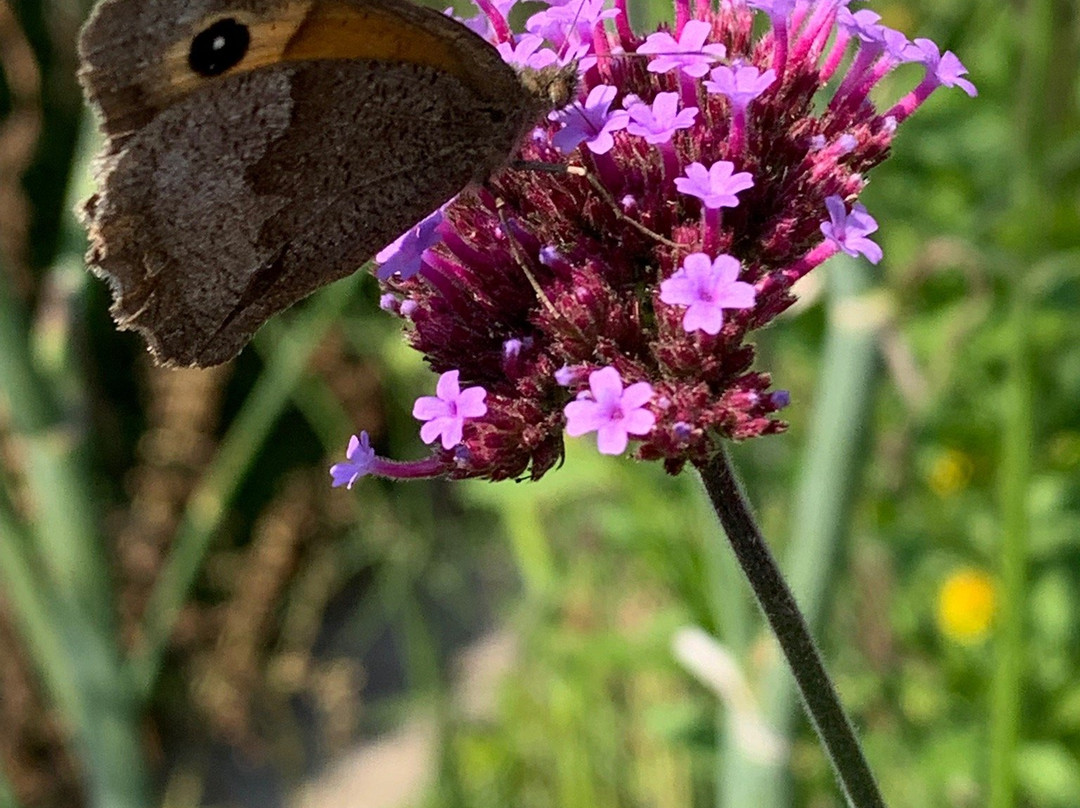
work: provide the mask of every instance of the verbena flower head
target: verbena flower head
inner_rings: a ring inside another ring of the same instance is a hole
[[[744,439],[784,430],[777,414],[789,399],[755,363],[750,337],[793,303],[792,284],[840,250],[879,261],[881,249],[868,237],[878,225],[858,200],[870,169],[886,158],[897,127],[940,85],[975,93],[957,56],[884,27],[872,11],[848,11],[848,0],[719,0],[675,0],[675,25],[640,35],[630,30],[625,0],[557,0],[525,22],[526,33],[514,34],[507,22],[514,0],[476,0],[482,14],[470,20],[519,70],[576,62],[582,75],[577,100],[543,120],[519,150],[518,160],[567,168],[545,172],[511,165],[480,187],[468,189],[380,254],[384,309],[403,318],[409,340],[440,376],[437,395],[420,398],[414,411],[434,452],[421,460],[398,462],[377,458],[365,439],[353,439],[346,463],[334,466],[334,483],[349,486],[363,473],[394,477],[539,478],[563,458],[565,436],[596,432],[599,451],[661,460],[670,473],[711,458],[721,439]],[[868,96],[885,75],[904,62],[922,63],[926,77],[909,93],[881,111]]]

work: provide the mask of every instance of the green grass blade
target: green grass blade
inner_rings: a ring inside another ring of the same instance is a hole
[[[991,704],[989,806],[993,808],[1012,808],[1016,803],[1016,757],[1019,738],[1025,651],[1024,629],[1025,587],[1029,525],[1027,500],[1033,465],[1033,383],[1028,340],[1032,312],[1023,284],[1017,283],[1014,289],[1009,331],[1010,341],[1006,403],[1002,427],[1002,455],[999,476],[1003,529],[999,562],[1000,604]]]
[[[228,507],[260,449],[306,373],[309,358],[362,281],[362,274],[358,272],[318,294],[282,336],[277,347],[224,438],[216,455],[192,494],[177,530],[173,546],[152,592],[144,621],[145,648],[135,661],[137,686],[145,697],[153,689],[166,646],[179,612],[189,593]]]

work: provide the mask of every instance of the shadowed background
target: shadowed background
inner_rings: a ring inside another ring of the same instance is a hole
[[[154,369],[137,337],[112,329],[106,287],[82,269],[83,236],[70,211],[88,192],[88,162],[96,147],[74,78],[74,43],[86,4],[26,0],[0,5],[0,807],[259,806],[659,808],[840,805],[832,779],[693,476],[597,455],[587,439],[569,441],[568,463],[536,485],[362,480],[352,492],[330,490],[328,470],[353,432],[367,428],[382,456],[422,457],[411,401],[434,388],[434,377],[403,343],[397,321],[380,312],[373,279],[358,273],[268,324],[235,363],[208,372]],[[803,289],[805,302],[760,336],[760,364],[791,397],[789,433],[739,446],[734,454],[761,519],[808,613],[892,807],[1080,805],[1080,407],[1080,142],[1077,7],[1066,0],[1005,4],[983,0],[878,2],[884,23],[957,52],[981,96],[940,91],[906,125],[864,195],[887,257],[877,269],[836,261]],[[671,12],[666,0],[631,3],[635,28],[646,31]],[[889,76],[879,95],[891,103],[922,78],[913,66]]]

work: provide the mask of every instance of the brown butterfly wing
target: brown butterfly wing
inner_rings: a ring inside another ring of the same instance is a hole
[[[497,98],[456,74],[423,64],[349,59],[307,60],[224,75],[172,101],[129,132],[114,130],[99,172],[101,191],[86,205],[91,237],[90,264],[114,286],[114,315],[121,327],[140,330],[159,361],[177,365],[213,365],[233,357],[266,319],[331,281],[355,271],[373,253],[473,180],[484,176],[508,158],[525,125],[538,116],[537,104],[490,46],[447,19],[483,60],[494,56],[492,81],[505,95]],[[119,107],[113,120],[137,120]]]

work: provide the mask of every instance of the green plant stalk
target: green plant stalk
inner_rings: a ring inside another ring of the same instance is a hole
[[[13,789],[10,784],[4,772],[0,769],[0,808],[20,808]]]
[[[172,549],[152,590],[143,623],[145,644],[134,660],[136,686],[144,699],[152,692],[173,627],[229,506],[240,487],[248,470],[304,375],[311,355],[361,283],[362,275],[357,272],[315,296],[308,307],[285,332],[224,438],[217,453],[191,495],[177,530]]]
[[[736,479],[725,452],[721,449],[709,462],[697,468],[734,553],[777,640],[794,676],[807,713],[831,764],[849,808],[884,808],[885,804],[850,722],[845,713],[798,606],[752,515],[750,507]]]
[[[1073,97],[1076,67],[1065,56],[1073,51],[1074,29],[1061,23],[1064,5],[1051,0],[1032,0],[1019,6],[1016,24],[1018,48],[1012,57],[1019,65],[1012,102],[1014,135],[1011,189],[1012,205],[1003,218],[1012,225],[1003,231],[1004,246],[1013,252],[1015,270],[1010,288],[1011,309],[1007,321],[1007,370],[1001,426],[1002,440],[998,482],[1001,511],[1002,533],[998,563],[999,605],[990,700],[988,808],[1014,808],[1017,804],[1017,755],[1020,739],[1024,689],[1026,580],[1030,528],[1027,501],[1033,469],[1034,413],[1032,358],[1028,334],[1033,313],[1032,280],[1025,274],[1035,262],[1032,251],[1052,241],[1053,217],[1043,216],[1048,189],[1056,186],[1060,179],[1048,176],[1047,157],[1052,148],[1050,140],[1061,132],[1061,117],[1075,105],[1061,99]]]
[[[524,582],[527,595],[535,603],[540,603],[543,596],[551,592],[557,577],[557,567],[548,538],[542,526],[546,523],[542,518],[540,504],[536,497],[519,497],[515,507],[505,509],[501,514],[515,559],[515,565]]]
[[[57,593],[70,600],[105,631],[113,625],[107,567],[88,482],[90,478],[80,435],[66,422],[51,388],[36,369],[29,341],[29,319],[13,295],[4,270],[0,266],[0,393],[7,401],[14,433],[26,451],[25,475],[34,510],[32,528],[37,544],[41,568]]]
[[[1030,306],[1022,283],[1015,283],[1009,324],[1010,344],[1006,401],[1002,430],[1002,452],[999,479],[1003,526],[999,565],[1000,594],[990,719],[990,750],[989,807],[994,808],[1013,808],[1016,803],[1016,760],[1019,737],[1025,653],[1024,629],[1025,585],[1029,526],[1027,496],[1033,465],[1033,408],[1032,377],[1027,332],[1030,326]]]
[[[91,804],[100,808],[143,808],[150,789],[138,738],[138,711],[129,684],[124,678],[113,648],[103,643],[97,630],[64,599],[50,595],[26,550],[30,547],[30,540],[4,493],[0,493],[0,585],[16,616],[19,631],[47,693],[73,732],[74,749],[85,764],[85,776]]]
[[[27,551],[32,544],[27,529],[19,520],[4,488],[0,485],[0,584],[5,600],[11,606],[22,639],[47,692],[63,716],[75,727],[85,723],[78,684],[55,625],[55,619],[50,609],[51,599]]]
[[[702,550],[706,580],[702,584],[707,588],[709,608],[717,636],[739,660],[747,660],[753,632],[756,624],[754,608],[741,581],[742,573],[736,560],[723,544],[715,541],[707,532],[703,537]],[[715,724],[717,741],[715,753],[714,804],[719,808],[742,803],[732,803],[728,795],[740,788],[729,781],[738,768],[747,768],[747,764],[735,740],[734,728],[725,705],[721,705],[717,711]],[[702,512],[697,522],[721,527],[716,514],[706,497],[697,497],[695,503]]]
[[[23,640],[31,650],[37,671],[73,736],[74,748],[83,761],[90,804],[104,808],[142,808],[149,791],[149,780],[138,738],[138,711],[115,638],[110,579],[89,486],[89,465],[76,431],[66,422],[53,390],[36,368],[29,342],[28,317],[12,296],[4,269],[0,266],[0,387],[11,413],[12,431],[26,449],[25,479],[35,514],[30,526],[19,525],[8,502],[3,503],[9,525],[2,536],[5,589],[17,611]]]
[[[840,556],[866,455],[863,450],[872,412],[873,396],[879,376],[878,332],[889,307],[882,294],[873,292],[877,271],[864,262],[837,255],[827,266],[829,290],[829,320],[814,408],[792,510],[792,532],[784,563],[789,583],[811,631],[817,632],[828,607],[827,596],[840,570]],[[721,807],[734,808],[750,805],[760,808],[787,808],[792,801],[788,761],[761,762],[747,757],[733,741],[730,729],[721,750]],[[798,697],[793,680],[783,665],[774,665],[765,673],[758,697],[764,720],[788,745],[797,731]]]

